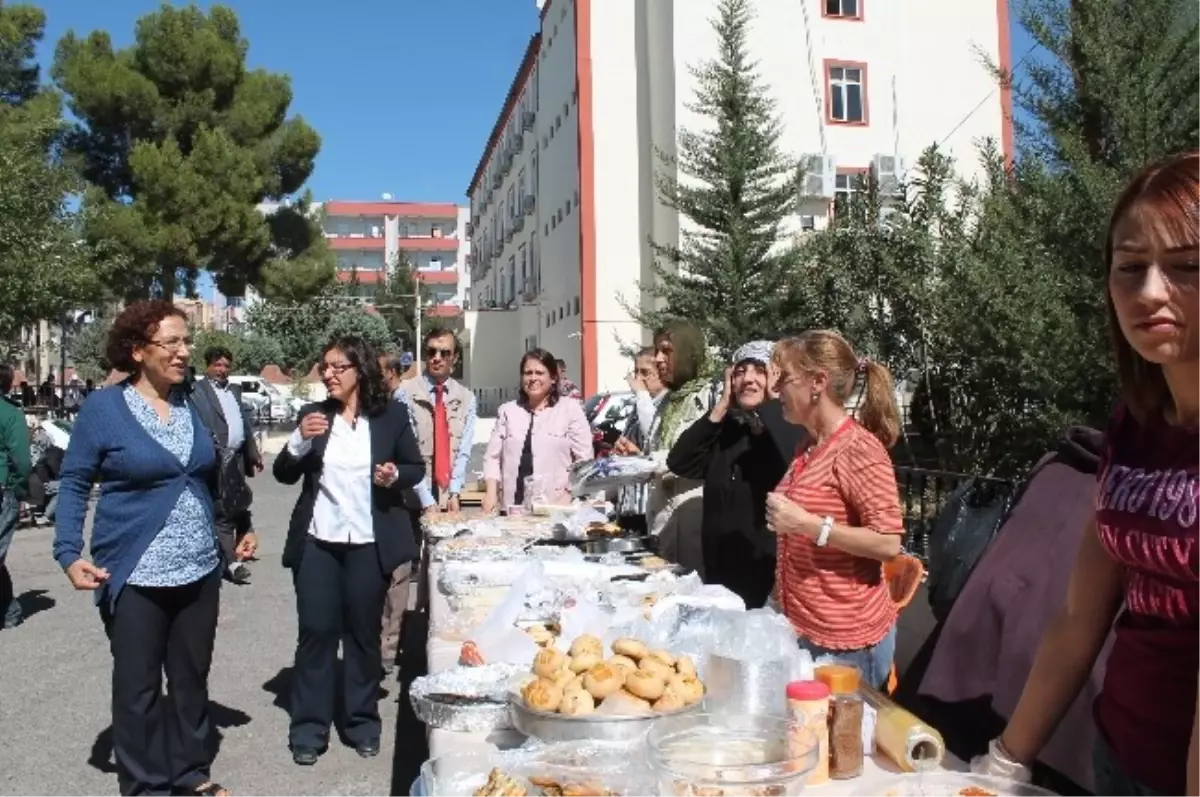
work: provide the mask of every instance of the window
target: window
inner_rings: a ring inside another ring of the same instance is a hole
[[[516,279],[515,272],[516,268],[515,263],[515,256],[510,256],[507,278],[508,301],[513,301],[516,297]]]
[[[571,211],[572,207],[572,201],[570,197],[568,197],[565,204],[565,210],[567,215],[569,215]]]
[[[514,185],[510,185],[508,190],[507,197],[510,210],[510,216],[515,217],[518,213],[517,203],[515,200],[515,194],[516,188]]]
[[[868,171],[864,169],[851,169],[839,170],[835,178],[835,207],[843,205],[850,200],[853,194],[861,190],[860,182]]]
[[[521,282],[523,286],[528,277],[528,270],[527,249],[526,244],[522,243],[518,249],[518,257],[520,264]]]
[[[800,215],[800,227],[803,232],[815,231],[815,216],[811,215]]]
[[[336,226],[336,234],[340,236],[349,235],[349,227],[348,223],[344,222],[339,222]]]
[[[826,90],[827,122],[834,124],[847,124],[866,125],[868,122],[866,86],[866,64],[854,62],[839,62],[826,60],[827,83]]]
[[[429,268],[435,270],[442,270],[442,262],[440,257],[432,257],[429,259],[428,266]]]
[[[580,311],[580,302],[579,297],[575,297],[573,301],[573,315],[579,315]]]
[[[526,171],[523,167],[519,172],[518,183],[518,194],[522,199],[523,204],[524,198],[527,194],[526,187]]]
[[[823,13],[824,17],[854,20],[862,20],[862,0],[823,0],[824,4]]]
[[[498,214],[501,221],[502,221],[506,218],[505,213],[505,203],[502,199],[499,204],[498,210]]]

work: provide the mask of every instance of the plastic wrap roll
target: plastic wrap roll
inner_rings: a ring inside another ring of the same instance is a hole
[[[910,772],[935,770],[940,766],[946,751],[944,740],[938,731],[873,688],[861,684],[859,691],[865,702],[876,710],[875,739],[876,750],[882,753],[904,770]]]

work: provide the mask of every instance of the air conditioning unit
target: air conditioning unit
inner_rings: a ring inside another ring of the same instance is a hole
[[[511,241],[513,237],[514,233],[514,229],[512,225],[511,225],[506,228],[505,233],[505,241]]]
[[[519,232],[523,230],[524,224],[524,216],[517,216],[512,220],[511,225],[511,230],[514,232]]]
[[[523,283],[521,297],[524,302],[528,303],[532,303],[536,301],[538,297],[538,290],[533,280],[527,278]]]
[[[473,233],[474,228],[474,224],[470,221],[465,223],[464,231],[466,237],[471,237]]]
[[[525,131],[531,131],[534,127],[536,116],[533,111],[524,111],[522,115],[522,126]]]
[[[376,238],[382,237],[382,229],[378,226],[371,226],[371,237]]]
[[[497,172],[493,174],[492,181],[492,185],[493,189],[497,189],[501,187],[503,180],[503,176],[501,172]]]
[[[465,256],[465,261],[468,267],[472,267],[476,265],[477,259],[474,253],[467,253]]]
[[[521,199],[521,210],[526,215],[530,215],[536,210],[536,197],[532,194],[526,194]]]
[[[801,197],[807,199],[833,199],[835,194],[836,172],[836,163],[833,156],[822,154],[809,154],[801,157],[800,161],[802,176],[802,183],[800,187]]]
[[[903,182],[906,170],[902,157],[895,155],[877,154],[874,158],[872,168],[878,184],[878,191],[881,196],[896,199],[903,199],[905,195]]]

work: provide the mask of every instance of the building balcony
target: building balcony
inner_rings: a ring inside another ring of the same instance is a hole
[[[326,238],[331,248],[335,251],[384,251],[386,247],[386,240],[383,236],[377,237],[347,236],[326,234]]]
[[[457,285],[459,278],[457,270],[453,269],[427,269],[415,271],[416,278],[428,285]]]
[[[327,218],[342,216],[347,217],[390,217],[447,220],[458,220],[458,206],[448,203],[427,203],[392,201],[372,202],[349,201],[329,201],[322,206]]]
[[[360,284],[367,285],[374,285],[386,282],[387,277],[386,272],[379,270],[347,270],[338,270],[337,275],[338,281],[345,283],[356,281]]]
[[[427,317],[444,318],[453,318],[462,314],[462,308],[452,304],[436,304],[429,307],[426,311]]]
[[[399,238],[396,245],[401,249],[408,251],[437,252],[457,252],[459,247],[459,241],[457,237],[418,237],[414,238]]]

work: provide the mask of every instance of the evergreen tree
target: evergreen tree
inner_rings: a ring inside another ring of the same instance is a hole
[[[43,36],[46,15],[33,6],[0,4],[0,287],[0,337],[9,343],[19,337],[20,329],[43,319],[58,320],[69,309],[93,306],[104,291],[105,283],[122,263],[102,241],[96,248],[80,242],[81,216],[67,206],[66,196],[80,188],[78,179],[56,156],[65,128],[60,111],[60,97],[39,84],[39,69],[33,58],[37,44]]]
[[[300,251],[312,251],[300,269],[318,272],[308,286],[317,288],[332,272],[336,264],[320,236],[297,234],[294,223],[270,223],[259,210],[260,202],[284,200],[299,191],[310,174],[320,145],[319,136],[300,118],[287,116],[293,93],[287,77],[246,66],[248,43],[241,35],[237,17],[229,7],[214,5],[206,13],[196,6],[164,6],[137,21],[133,46],[117,50],[107,32],[96,30],[83,39],[69,32],[58,44],[52,73],[77,121],[66,144],[89,188],[83,203],[88,212],[87,238],[117,244],[131,263],[118,290],[127,296],[174,295],[178,288],[192,290],[200,268],[208,268],[225,294],[239,296],[247,284],[295,296],[300,291],[280,288],[279,262],[301,259]]]
[[[795,259],[790,247],[781,243],[781,226],[796,207],[796,164],[780,150],[781,125],[767,91],[760,81],[747,42],[752,16],[751,0],[721,0],[712,26],[717,40],[717,57],[693,69],[698,86],[691,108],[707,120],[702,129],[679,132],[676,156],[663,156],[664,169],[657,181],[662,202],[681,214],[679,246],[653,241],[655,284],[641,286],[663,309],[632,309],[639,321],[653,329],[671,317],[688,319],[702,326],[710,345],[728,355],[739,345],[767,331],[790,327],[798,304],[793,275]]]
[[[374,302],[380,315],[385,321],[392,332],[394,340],[407,350],[415,350],[420,344],[419,340],[414,342],[416,313],[419,301],[421,307],[425,306],[428,291],[420,281],[406,253],[402,249],[390,264],[386,282],[378,288]]]

